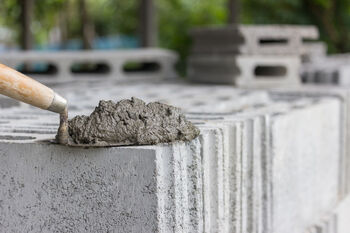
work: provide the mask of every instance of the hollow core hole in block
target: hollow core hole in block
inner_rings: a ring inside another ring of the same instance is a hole
[[[302,38],[302,43],[305,44],[310,43],[311,44],[317,42],[318,40],[307,38]]]
[[[111,69],[109,65],[105,63],[99,62],[96,63],[92,62],[78,62],[80,63],[75,63],[71,65],[70,70],[73,74],[107,74],[111,72]]]
[[[58,69],[57,66],[51,63],[47,62],[25,62],[16,66],[15,69],[20,72],[27,75],[42,75],[53,76],[57,74],[58,73]]]
[[[144,62],[130,61],[123,64],[122,70],[126,73],[132,74],[133,73],[151,73],[159,71],[161,67],[159,63],[157,62]]]
[[[259,39],[259,44],[263,46],[266,45],[272,45],[276,44],[277,45],[284,45],[288,43],[288,39],[284,38],[263,38]]]
[[[284,77],[287,73],[287,69],[285,66],[279,65],[259,65],[255,67],[254,72],[254,73],[257,78],[266,77],[278,77],[276,78]]]

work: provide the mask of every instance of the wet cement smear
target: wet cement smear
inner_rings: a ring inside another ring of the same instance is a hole
[[[124,100],[117,103],[110,101],[101,101],[90,116],[77,116],[70,120],[68,125],[69,135],[72,141],[77,144],[102,145],[118,144],[133,145],[151,145],[161,143],[168,143],[178,141],[189,141],[195,138],[199,135],[199,129],[186,119],[179,109],[172,106],[156,102],[147,104],[142,100],[135,98]]]

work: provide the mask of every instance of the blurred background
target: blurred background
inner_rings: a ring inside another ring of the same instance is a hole
[[[319,28],[322,40],[326,42],[330,53],[342,53],[350,51],[350,0],[0,0],[0,52],[11,50],[69,50],[92,49],[117,49],[147,47],[158,47],[172,49],[179,53],[180,61],[177,68],[181,75],[185,75],[185,66],[191,42],[188,32],[190,28],[205,25],[223,25],[231,23],[254,24],[308,24],[315,25]]]

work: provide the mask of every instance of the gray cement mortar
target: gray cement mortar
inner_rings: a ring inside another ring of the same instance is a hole
[[[129,101],[128,99],[122,100],[116,103],[112,101],[105,101],[101,100],[90,116],[77,116],[70,120],[68,128],[69,134],[73,142],[77,144],[85,144],[102,146],[115,145],[151,145],[161,143],[169,143],[177,141],[190,141],[199,135],[199,129],[184,117],[179,108],[157,102],[153,102],[148,104],[141,100],[133,97]]]

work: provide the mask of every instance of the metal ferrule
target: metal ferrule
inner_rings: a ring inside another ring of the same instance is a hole
[[[67,100],[65,99],[61,96],[56,93],[54,93],[54,97],[52,102],[50,106],[49,106],[47,110],[58,113],[63,113],[65,110],[67,106]]]

